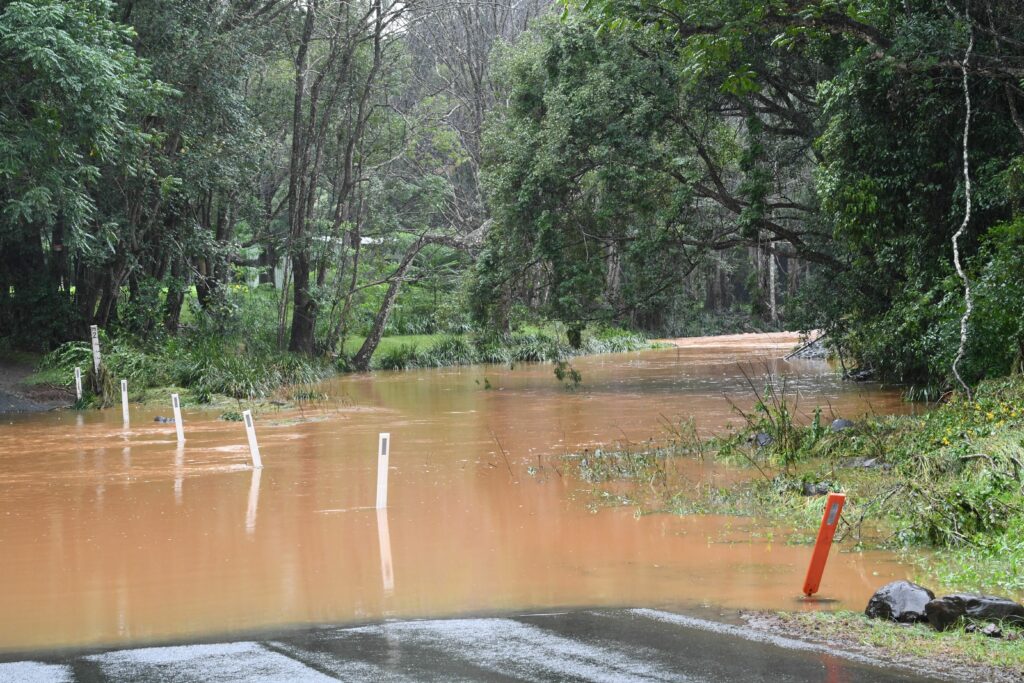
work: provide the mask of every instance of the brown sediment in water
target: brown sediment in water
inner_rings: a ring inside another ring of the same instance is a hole
[[[785,374],[805,416],[819,403],[845,417],[907,410],[896,392],[841,382],[822,361],[780,361],[774,339],[764,351],[731,345],[669,349],[577,359],[584,386],[572,393],[556,382],[550,365],[485,366],[352,376],[332,380],[322,389],[338,401],[256,417],[264,470],[250,471],[243,425],[185,406],[186,445],[178,449],[173,426],[151,422],[159,410],[133,407],[131,427],[122,429],[120,410],[5,417],[0,428],[0,646],[9,650],[139,642],[289,625],[581,605],[783,607],[795,605],[810,549],[783,543],[787,532],[747,518],[634,514],[629,508],[592,509],[589,488],[571,476],[558,456],[597,444],[658,436],[662,419],[693,419],[707,433],[739,421],[725,396],[745,407],[751,403],[745,377],[769,371]],[[835,551],[826,572],[822,594],[858,610],[878,585],[908,573],[889,553]],[[389,510],[379,515],[374,506],[377,433],[392,433]],[[696,461],[682,465],[693,480],[728,481],[729,470]]]

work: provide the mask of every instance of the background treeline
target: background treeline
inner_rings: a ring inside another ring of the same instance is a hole
[[[584,328],[616,324],[657,335],[793,327],[824,329],[845,358],[903,382],[940,383],[949,378],[964,302],[949,240],[964,216],[962,64],[968,44],[974,210],[961,245],[976,298],[964,371],[972,380],[1020,368],[1024,346],[1024,223],[1020,219],[1024,134],[1024,9],[1019,2],[768,0],[592,0],[562,4],[541,0],[73,0],[0,0],[0,335],[12,346],[46,349],[83,336],[91,323],[138,347],[196,349],[208,344],[216,353],[341,357],[345,366],[365,370],[385,334],[469,333],[508,338],[524,324],[560,320],[572,346],[581,347]]]

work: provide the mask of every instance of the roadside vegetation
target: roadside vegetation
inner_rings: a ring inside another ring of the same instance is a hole
[[[197,305],[188,308],[177,334],[152,333],[145,337],[132,334],[129,326],[120,326],[113,337],[101,329],[102,367],[98,376],[93,370],[91,344],[86,341],[69,341],[41,358],[37,373],[29,382],[73,388],[74,367],[81,368],[89,390],[81,405],[108,405],[119,397],[118,380],[128,379],[131,400],[144,400],[151,389],[180,388],[187,403],[209,403],[219,399],[260,400],[276,396],[306,396],[315,393],[312,385],[335,374],[354,370],[352,356],[363,344],[360,336],[343,345],[345,352],[331,356],[307,356],[280,350],[277,343],[273,292],[241,287],[229,289],[223,316],[212,315]],[[503,335],[484,332],[468,326],[441,328],[434,317],[419,321],[414,310],[395,317],[395,324],[381,340],[370,367],[377,370],[400,370],[481,363],[549,362],[558,365],[577,355],[631,351],[651,346],[642,335],[607,327],[586,330],[577,349],[569,344],[564,327],[555,324],[523,325],[519,331]],[[425,334],[400,334],[419,329]]]
[[[821,515],[821,495],[829,490],[846,492],[847,500],[837,536],[839,544],[896,549],[915,559],[922,574],[949,588],[1024,595],[1024,379],[1015,377],[981,383],[970,399],[957,392],[932,409],[923,409],[919,415],[868,416],[836,431],[831,424],[838,417],[815,408],[807,425],[798,423],[794,394],[787,393],[783,382],[770,379],[758,390],[753,410],[736,412],[743,425],[721,436],[701,438],[692,424],[667,425],[668,435],[656,443],[624,445],[570,456],[583,480],[592,484],[599,499],[614,504],[632,504],[646,512],[709,513],[765,516],[793,529],[791,542],[811,542]],[[674,465],[682,458],[697,458],[742,468],[746,475],[728,487],[686,480]],[[916,558],[915,550],[928,550]]]
[[[847,611],[826,612],[810,611],[806,612],[776,614],[752,613],[744,615],[753,628],[812,641],[825,642],[884,661],[890,661],[922,673],[937,673],[959,680],[981,680],[1001,683],[1021,680],[1024,676],[1024,629],[1006,624],[1002,625],[1003,638],[986,637],[977,627],[962,625],[940,633],[924,624],[900,624],[868,619],[863,613]]]

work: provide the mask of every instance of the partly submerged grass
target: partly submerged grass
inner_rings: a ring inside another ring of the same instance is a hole
[[[747,415],[747,428],[710,439],[700,439],[694,431],[672,430],[662,445],[645,444],[609,448],[572,456],[581,479],[592,484],[598,501],[625,500],[647,512],[738,514],[762,517],[795,530],[789,541],[811,542],[822,513],[822,497],[804,495],[806,487],[817,486],[846,493],[847,500],[837,536],[839,542],[900,550],[908,554],[929,581],[957,589],[1022,594],[1024,586],[1024,378],[982,384],[970,401],[957,397],[920,416],[870,417],[848,430],[833,433],[819,417],[809,426],[795,425],[783,399],[761,392],[756,410]],[[677,474],[672,461],[695,457],[744,466],[748,476],[730,479],[727,484],[693,481]],[[759,446],[749,438],[759,433],[771,437],[771,443]]]

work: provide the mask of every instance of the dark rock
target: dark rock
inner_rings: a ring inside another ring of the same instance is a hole
[[[1024,606],[1005,598],[976,594],[954,594],[930,601],[926,607],[927,618],[932,627],[939,631],[944,631],[956,623],[962,618],[966,618],[984,621],[1004,621],[1017,624],[1024,624]]]
[[[844,377],[849,380],[856,382],[863,382],[871,380],[874,376],[874,370],[870,369],[859,369],[847,372]]]
[[[849,419],[839,418],[832,421],[830,428],[832,432],[840,432],[854,427],[855,423]]]
[[[174,418],[170,418],[161,416],[157,416],[154,418],[154,422],[164,423],[168,423],[172,424],[175,422]]]
[[[749,441],[756,444],[760,448],[771,444],[774,440],[771,435],[763,432],[760,432],[753,435],[749,438]]]
[[[977,631],[978,629],[977,625],[973,623],[972,623],[965,626],[965,633],[973,633]]]
[[[983,635],[994,638],[1002,638],[1002,631],[996,624],[990,623],[984,627],[981,631]]]
[[[934,601],[934,593],[929,589],[905,580],[900,580],[888,584],[879,589],[871,598],[864,613],[870,618],[879,618],[904,623],[922,622],[927,620],[925,607],[930,601]]]
[[[813,483],[811,482],[803,482],[802,495],[810,497],[813,496],[822,496],[827,495],[830,491],[830,484],[826,482]]]

